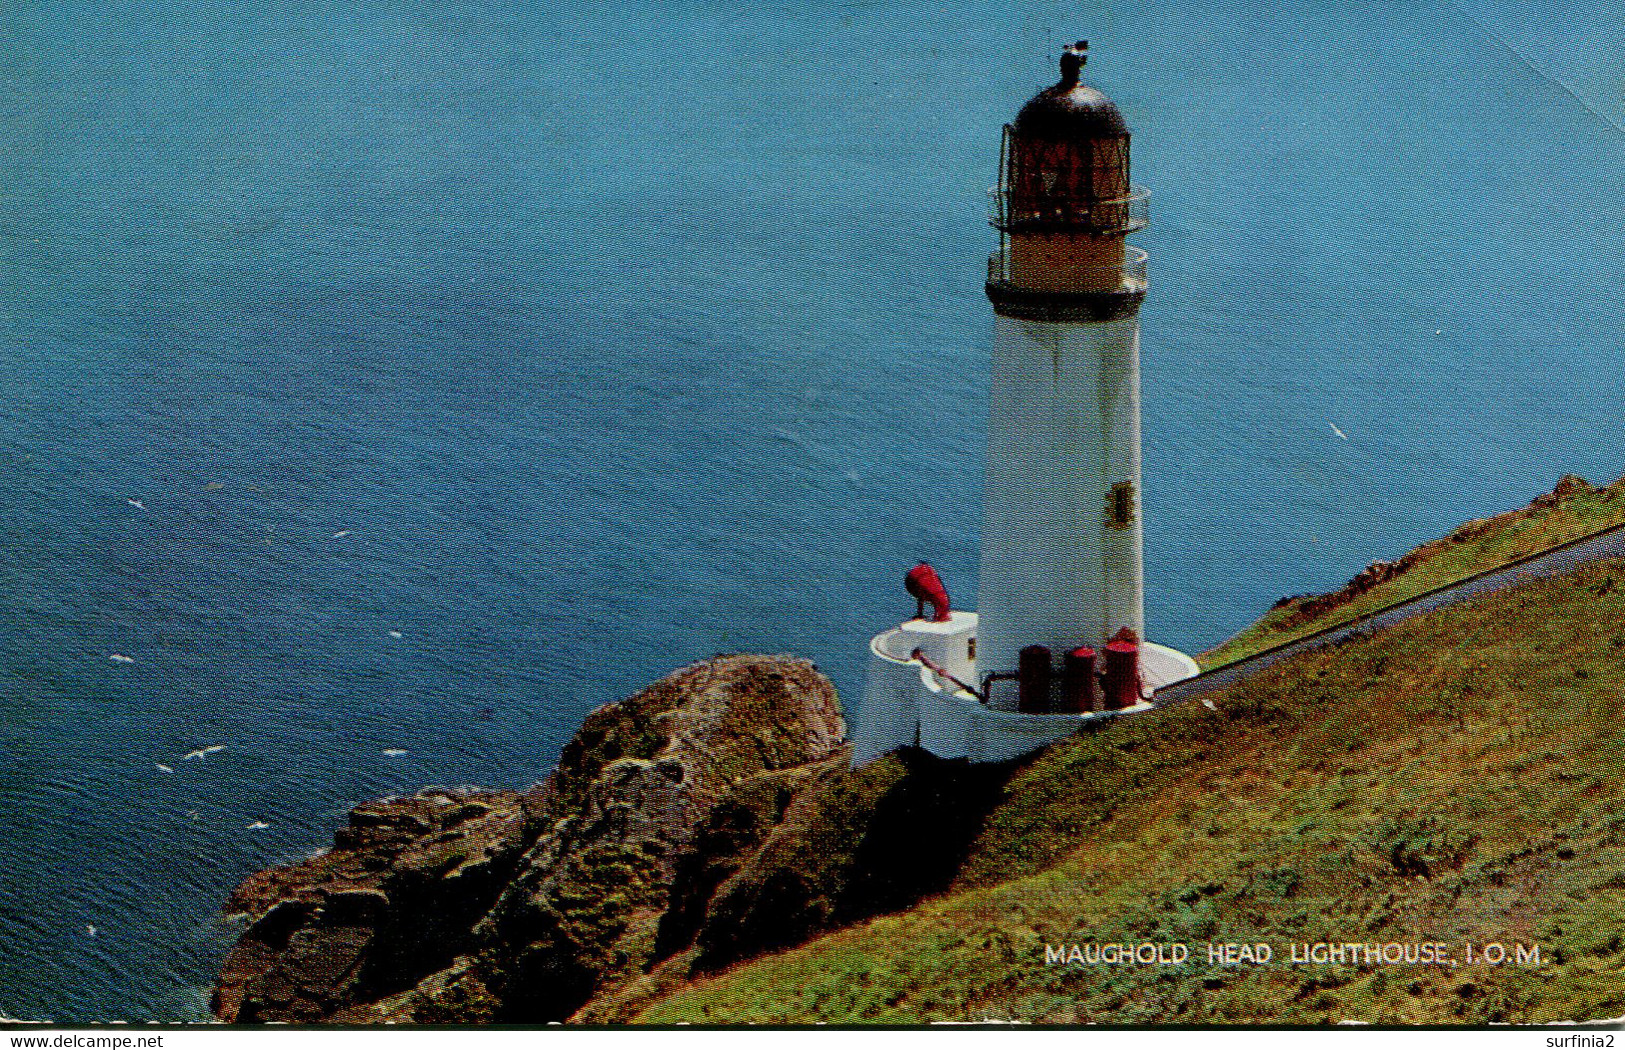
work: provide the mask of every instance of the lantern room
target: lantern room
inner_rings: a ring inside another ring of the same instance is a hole
[[[1036,95],[1004,129],[998,185],[992,193],[991,224],[1000,231],[1000,249],[990,266],[990,283],[1004,283],[1029,291],[1069,293],[1117,290],[1135,277],[1139,255],[1124,245],[1125,236],[1148,225],[1148,193],[1130,183],[1130,132],[1118,108],[1102,92],[1081,82],[1081,72],[1087,58],[1087,41],[1081,41],[1062,52],[1060,82]]]

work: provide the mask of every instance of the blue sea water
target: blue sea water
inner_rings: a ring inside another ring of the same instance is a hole
[[[974,594],[990,316],[981,292],[985,202],[1003,121],[1052,75],[1058,45],[1090,36],[1093,81],[1114,95],[1135,129],[1135,178],[1153,188],[1152,289],[1143,317],[1148,609],[1156,638],[1195,651],[1229,636],[1283,594],[1326,588],[1459,522],[1525,502],[1567,471],[1607,480],[1625,472],[1623,18],[1597,1],[1251,5],[1215,0],[1081,7],[1053,2],[581,3],[24,3],[3,14],[0,145],[0,1015],[62,1021],[199,1018],[230,933],[213,916],[242,875],[320,848],[351,803],[432,783],[524,785],[543,777],[583,714],[697,658],[737,650],[803,653],[855,698],[868,636],[907,613],[900,573],[929,556],[962,601]]]

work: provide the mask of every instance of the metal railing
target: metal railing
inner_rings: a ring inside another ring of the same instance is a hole
[[[1147,287],[1147,252],[1125,245],[1125,259],[1120,265],[1068,268],[1058,273],[1053,267],[1047,271],[1043,290],[1062,292],[1143,292]],[[1008,249],[991,253],[988,262],[988,281],[992,284],[1013,284],[1019,287],[1030,283],[1012,269]],[[1064,283],[1059,287],[1055,283],[1058,279]]]
[[[1143,187],[1132,185],[1127,196],[1105,200],[1064,196],[1018,194],[1008,189],[996,187],[989,191],[989,224],[1003,231],[1029,229],[1065,229],[1091,233],[1129,233],[1145,228],[1149,223],[1149,191]]]
[[[944,667],[926,655],[921,648],[916,647],[910,654],[910,659],[919,662],[938,678],[971,695],[984,704],[987,702],[984,694],[975,687],[966,683],[953,675]]]

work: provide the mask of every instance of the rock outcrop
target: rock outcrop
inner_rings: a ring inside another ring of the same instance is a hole
[[[666,955],[691,945],[704,927],[712,895],[754,858],[802,793],[845,767],[844,728],[833,687],[809,662],[786,657],[728,656],[687,667],[629,699],[591,713],[548,780],[527,792],[436,789],[358,806],[328,854],[249,877],[233,894],[230,907],[250,920],[223,967],[212,1004],[223,1021],[537,1023],[568,1018],[592,999],[644,975]]]

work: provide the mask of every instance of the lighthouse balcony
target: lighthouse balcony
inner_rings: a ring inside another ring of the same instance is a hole
[[[1125,196],[1106,199],[1058,194],[1038,194],[996,187],[989,191],[989,224],[1003,232],[1088,234],[1094,236],[1127,235],[1149,226],[1149,191],[1143,187],[1131,186]]]

